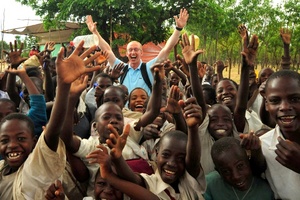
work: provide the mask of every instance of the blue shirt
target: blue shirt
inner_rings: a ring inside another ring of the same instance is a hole
[[[140,87],[146,90],[149,96],[151,95],[151,91],[144,80],[142,76],[141,70],[142,60],[140,64],[138,67],[139,68],[133,69],[128,63],[128,71],[124,79],[123,83],[128,89],[129,95],[134,88],[139,87]],[[150,69],[152,65],[154,65],[157,60],[157,57],[154,58],[146,63],[146,67],[148,76],[152,85],[154,80],[153,75]],[[115,60],[114,66],[122,62],[121,60],[117,59]]]

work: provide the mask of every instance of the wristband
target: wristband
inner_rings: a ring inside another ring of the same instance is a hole
[[[180,28],[176,26],[176,30],[180,31],[184,28]]]

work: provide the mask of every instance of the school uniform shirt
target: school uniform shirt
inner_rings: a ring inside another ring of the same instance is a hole
[[[3,173],[5,166],[5,162],[6,161],[2,160],[0,162],[0,199],[10,200],[13,199],[13,185],[16,174],[16,172],[4,176]]]
[[[146,188],[156,195],[161,199],[168,200],[176,199],[177,200],[204,200],[203,196],[201,195],[205,192],[206,186],[205,179],[203,171],[201,171],[196,180],[195,178],[194,178],[186,171],[180,179],[178,187],[179,187],[179,192],[181,193],[175,193],[175,191],[172,187],[172,186],[166,183],[162,180],[158,170],[156,170],[155,174],[150,175],[142,173],[140,175],[144,178],[146,186]]]
[[[141,69],[142,61],[141,59],[140,66],[139,64],[138,68],[134,69],[128,64],[128,71],[124,79],[123,83],[128,89],[129,95],[134,88],[139,87],[140,87],[146,90],[149,96],[151,95],[151,91],[149,87],[147,85],[142,76]],[[153,86],[153,79],[154,81],[153,75],[150,69],[151,66],[157,61],[157,57],[154,58],[146,63],[146,67],[148,76],[151,83]],[[114,66],[115,66],[122,62],[122,61],[117,58],[114,64]]]
[[[284,138],[282,134],[278,125],[270,131],[261,136],[260,139],[262,143],[262,150],[264,155],[266,159],[267,164],[266,177],[269,183],[275,194],[275,199],[281,199],[298,200],[300,197],[300,174],[297,173],[286,167],[281,164],[275,159],[277,155],[275,152],[278,142],[277,138],[280,136]]]
[[[202,123],[198,128],[198,132],[200,140],[201,150],[201,158],[200,162],[205,174],[206,175],[213,171],[215,171],[215,167],[211,156],[211,149],[215,141],[215,140],[210,134],[208,130],[209,120],[209,116],[207,113]],[[239,135],[237,131],[233,129],[233,136],[238,139],[239,139]]]
[[[92,136],[87,139],[82,139],[78,137],[81,140],[79,149],[78,150],[74,155],[82,159],[89,171],[90,175],[89,184],[88,188],[87,193],[89,196],[93,196],[93,191],[95,178],[96,174],[99,169],[99,164],[90,164],[88,159],[86,157],[89,153],[96,150],[96,146],[100,144],[100,142],[98,136]],[[123,158],[126,160],[139,158],[143,158],[148,161],[148,157],[146,149],[142,146],[137,144],[135,139],[130,136],[133,135],[133,137],[137,138],[138,133],[134,130],[134,124],[138,121],[134,121],[130,123],[130,132],[125,146],[122,152]],[[110,151],[109,147],[105,144],[101,144],[107,147],[108,151]]]
[[[251,110],[257,112],[255,113],[259,114],[260,113],[260,109],[263,101],[263,99],[262,95],[258,93],[258,94],[255,99],[253,103],[250,108]],[[260,116],[258,115],[258,116],[260,120]]]
[[[264,125],[258,116],[256,112],[251,112],[247,110],[246,109],[245,117],[246,121],[243,133],[250,133],[248,132],[253,131],[255,132],[266,126],[267,125]],[[235,124],[234,126],[234,130],[237,131],[236,128]]]
[[[44,131],[40,137],[35,147],[22,166],[18,169],[13,186],[13,198],[19,200],[32,199],[39,200],[44,199],[45,193],[49,186],[62,176],[65,169],[66,163],[66,150],[63,141],[59,138],[58,146],[56,152],[52,151],[47,145],[44,138]]]
[[[239,191],[238,189],[234,189],[232,186],[225,182],[217,171],[214,171],[206,175],[206,179],[207,187],[206,191],[204,195],[205,200],[234,200],[238,199],[249,200],[261,199],[262,200],[273,200],[274,196],[273,192],[268,184],[266,180],[260,179],[262,178],[253,177],[253,181],[251,185],[248,190],[244,191]]]

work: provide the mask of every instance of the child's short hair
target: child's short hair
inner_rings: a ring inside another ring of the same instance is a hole
[[[114,89],[118,91],[119,92],[120,92],[122,100],[125,102],[126,100],[126,95],[124,91],[121,87],[113,85],[111,86],[110,86],[106,89],[104,93],[107,93],[108,90],[113,90]]]
[[[267,80],[265,90],[267,90],[269,82],[273,80],[274,79],[284,77],[288,77],[286,78],[292,79],[290,78],[297,80],[300,87],[300,74],[297,72],[290,70],[281,70],[276,72],[271,75],[270,76]]]
[[[146,90],[140,87],[137,87],[133,89],[130,93],[128,99],[130,105],[130,99],[132,95],[132,93],[136,90],[140,89],[144,91],[146,94],[148,98],[148,94]]]
[[[102,72],[103,73],[98,73],[100,74],[96,75],[94,80],[98,80],[97,79],[102,77],[103,78],[107,78],[111,80],[111,82],[113,82],[112,78],[106,73]]]
[[[246,151],[241,147],[240,142],[239,140],[233,137],[224,137],[214,142],[214,143],[211,150],[211,155],[214,162],[217,157],[218,156],[223,152],[225,152],[231,149],[235,146],[241,149],[245,154],[245,156],[247,156]]]
[[[223,78],[223,79],[219,81],[219,82],[227,80],[233,83],[236,88],[237,91],[239,86],[234,80],[227,78]]]
[[[177,130],[172,130],[168,132],[163,135],[160,139],[156,146],[156,149],[159,149],[160,145],[165,138],[174,138],[178,140],[187,142],[188,139],[187,134],[181,131]]]
[[[15,112],[17,111],[16,104],[14,103],[15,102],[10,99],[5,98],[1,98],[0,101],[1,104],[2,102],[5,103],[10,103],[12,106]]]
[[[27,115],[19,113],[12,113],[8,115],[3,118],[0,123],[0,130],[2,126],[6,121],[7,121],[16,119],[22,121],[26,122],[30,131],[34,137],[34,124],[30,117],[27,116]]]

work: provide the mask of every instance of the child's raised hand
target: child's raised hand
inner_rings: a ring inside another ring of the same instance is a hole
[[[215,66],[216,64],[217,72],[218,73],[222,73],[223,72],[225,68],[226,68],[228,67],[224,65],[223,61],[219,60],[220,61],[216,61]]]
[[[176,58],[179,63],[179,69],[188,77],[190,77],[189,70],[188,66],[184,59],[185,58],[183,58],[178,54],[177,53]]]
[[[70,97],[79,97],[84,90],[86,89],[88,82],[88,77],[87,75],[83,75],[81,76],[73,82],[72,83],[70,89]]]
[[[248,45],[249,44],[249,40],[248,33],[247,29],[245,25],[242,24],[238,26],[238,31],[241,37],[246,43]]]
[[[255,135],[253,131],[249,132],[251,133],[245,134],[240,134],[239,136],[241,139],[240,145],[247,150],[257,150],[261,149],[261,143],[259,137]]]
[[[164,111],[168,112],[172,114],[177,114],[181,112],[181,108],[178,103],[179,100],[182,99],[182,95],[178,86],[172,85],[171,87],[169,96],[167,100],[167,105],[164,109]]]
[[[62,184],[60,180],[56,180],[55,183],[51,184],[47,190],[45,196],[46,199],[49,200],[64,200],[65,198],[65,196]]]
[[[79,56],[80,51],[83,47],[84,41],[81,41],[77,47],[73,52],[68,58],[64,58],[64,48],[61,48],[56,60],[56,69],[58,77],[58,81],[62,81],[63,83],[70,84],[79,77],[84,74],[90,72],[94,71],[99,70],[99,67],[87,68],[85,66],[92,61],[97,58],[100,54],[99,52],[95,53],[94,55],[89,58],[85,59],[93,51],[96,49],[96,45],[90,48],[84,52]]]
[[[90,153],[85,157],[89,159],[90,159],[89,163],[96,163],[100,165],[100,167],[101,177],[105,179],[109,176],[110,173],[113,173],[111,167],[111,160],[109,155],[108,152],[107,148],[103,145],[97,145],[97,147],[98,149]]]
[[[278,137],[278,142],[279,142],[276,146],[277,150],[276,148],[275,152],[277,155],[276,159],[279,163],[288,168],[296,172],[296,173],[300,173],[300,145],[297,143],[289,140],[285,140],[280,137]]]
[[[197,67],[199,79],[200,77],[202,79],[204,76],[206,72],[205,65],[198,61],[197,62]]]
[[[152,66],[151,65],[151,70],[153,74],[154,78],[154,80],[158,80],[160,81],[164,79],[165,75],[165,71],[164,66],[166,65],[167,61],[163,62],[165,63],[157,63]]]
[[[158,125],[153,123],[152,124],[148,124],[147,126],[142,129],[141,134],[143,134],[144,139],[147,140],[159,138],[160,130],[158,130]]]
[[[291,41],[291,31],[290,33],[289,29],[285,28],[281,28],[280,31],[280,35],[282,40],[284,44],[289,45]]]
[[[182,37],[182,41],[180,41],[180,42],[182,49],[182,53],[184,57],[186,63],[189,65],[193,62],[196,62],[198,55],[203,53],[203,50],[197,50],[195,53],[195,39],[193,34],[192,37],[191,45],[188,36],[185,32]]]
[[[254,66],[254,62],[256,58],[256,55],[259,43],[258,44],[258,39],[257,35],[253,35],[249,44],[248,46],[247,43],[247,42],[245,38],[244,37],[243,52],[241,53],[243,57],[243,61],[248,67],[252,67]]]
[[[126,65],[122,62],[121,62],[118,64],[110,70],[109,75],[112,79],[118,79],[124,72],[122,71],[125,66]]]
[[[111,149],[111,153],[112,158],[117,159],[121,157],[122,155],[122,151],[126,143],[128,135],[129,135],[130,127],[129,123],[125,126],[122,135],[120,135],[120,137],[116,129],[110,124],[108,124],[108,128],[111,132],[110,137],[110,139],[107,139],[106,142],[110,149]]]
[[[3,51],[4,53],[8,55],[12,68],[15,68],[16,69],[20,64],[26,60],[27,60],[27,58],[23,58],[21,57],[23,46],[25,44],[21,43],[20,46],[19,51],[17,48],[17,42],[15,39],[14,44],[14,49],[12,44],[10,41],[10,52],[8,52],[4,50]]]
[[[14,74],[19,76],[23,74],[26,74],[26,66],[25,65],[21,68],[19,68],[15,69],[17,68],[8,67],[5,71],[11,74]]]
[[[186,121],[188,127],[199,126],[201,123],[203,119],[202,110],[200,106],[196,103],[196,98],[192,97],[188,99],[185,102],[182,100],[179,101],[179,105],[180,105],[183,111],[183,114]]]

